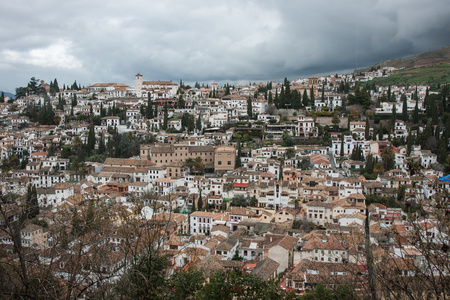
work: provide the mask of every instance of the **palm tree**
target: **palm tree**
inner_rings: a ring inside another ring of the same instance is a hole
[[[79,147],[83,144],[82,143],[81,139],[77,136],[75,138],[74,136],[73,143],[73,147]]]
[[[295,149],[293,148],[287,148],[285,154],[288,159],[289,159],[293,157],[295,157],[296,153]]]
[[[194,160],[191,158],[187,158],[184,163],[184,166],[188,168],[189,168],[189,169],[191,173],[195,164]]]
[[[76,179],[78,179],[79,171],[84,171],[86,167],[86,163],[84,161],[80,161],[77,159],[76,159],[72,162],[71,167],[71,168],[74,172],[75,170]]]

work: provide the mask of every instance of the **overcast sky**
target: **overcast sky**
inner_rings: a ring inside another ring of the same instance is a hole
[[[450,44],[450,6],[448,0],[392,0],[280,1],[244,1],[240,0],[214,1],[176,0],[156,1],[134,0],[123,1],[113,0],[104,1],[88,0],[66,1],[46,0],[32,1],[0,1],[0,90],[14,92],[16,87],[25,86],[32,76],[48,82],[56,77],[60,85],[76,82],[86,85],[101,82],[116,82],[134,85],[134,75],[139,72],[144,75],[144,80],[164,80],[212,83],[279,80],[285,77],[293,79],[305,76],[334,73],[372,65],[386,59],[415,55]]]

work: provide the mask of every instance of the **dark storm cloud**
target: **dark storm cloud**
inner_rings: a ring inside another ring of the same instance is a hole
[[[1,75],[0,90],[12,91],[18,86],[24,86],[32,75],[49,81],[56,77],[60,83],[72,83],[75,79],[85,85],[97,82],[120,82],[133,84],[134,73],[143,73],[145,79],[204,81],[270,80],[336,72],[370,65],[386,59],[413,55],[448,45],[450,40],[450,21],[448,17],[448,5],[446,0],[419,1],[256,1],[131,1],[46,1],[3,1],[0,5],[3,17],[0,29],[0,69]]]

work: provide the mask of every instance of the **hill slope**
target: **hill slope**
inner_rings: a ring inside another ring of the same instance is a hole
[[[359,70],[355,70],[355,72],[367,71],[371,69],[378,69],[386,66],[398,68],[399,70],[394,72],[388,77],[374,79],[374,83],[383,85],[396,84],[429,84],[433,86],[444,83],[450,82],[450,46],[446,46],[434,51],[428,52],[415,56],[399,59],[390,59],[365,69]]]
[[[399,68],[405,68],[405,69],[422,67],[432,65],[446,63],[450,63],[450,46],[446,46],[441,48],[434,51],[428,52],[415,56],[399,59],[391,59],[375,65],[373,67],[377,68],[379,65],[380,67],[389,66]]]
[[[411,85],[420,84],[426,84],[430,85],[434,88],[440,84],[449,83],[450,81],[450,63],[446,63],[444,64],[439,64],[413,68],[403,69],[392,73],[387,77],[381,77],[373,79],[373,83],[381,85],[403,85],[407,84]]]
[[[15,98],[15,95],[11,93],[7,92],[4,92],[4,96],[6,97]],[[3,91],[0,91],[0,96],[2,92]]]

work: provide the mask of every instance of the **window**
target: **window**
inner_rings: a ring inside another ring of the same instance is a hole
[[[231,161],[228,161],[228,165],[231,165]]]
[[[222,161],[218,161],[218,165],[222,165]]]

